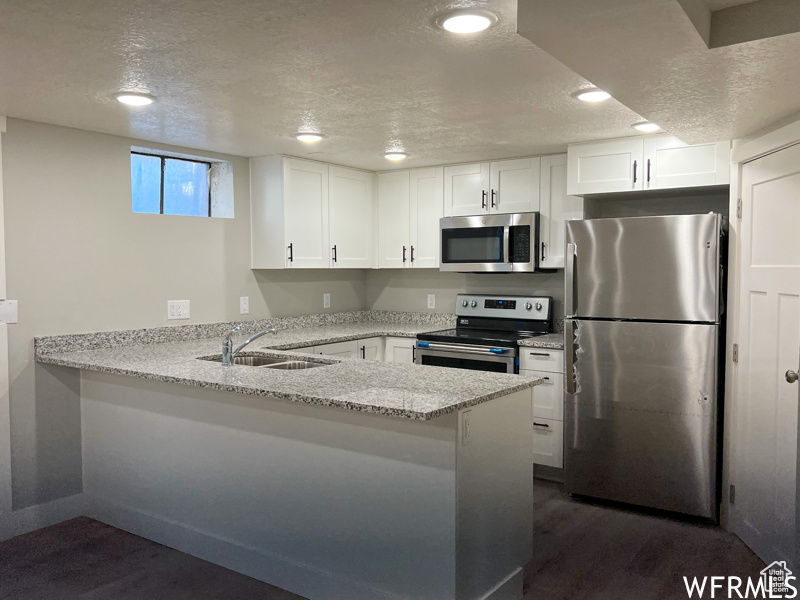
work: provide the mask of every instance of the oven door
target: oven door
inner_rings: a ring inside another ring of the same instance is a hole
[[[483,346],[465,345],[434,342],[418,342],[416,352],[415,363],[425,365],[514,374],[518,372],[516,352],[512,349]]]

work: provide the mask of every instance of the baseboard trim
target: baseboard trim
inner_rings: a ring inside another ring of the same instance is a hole
[[[0,541],[5,540],[77,517],[84,516],[86,512],[87,496],[81,493],[75,495],[14,511],[4,513],[0,513]]]
[[[493,589],[485,595],[478,600],[521,600],[523,596],[523,569],[520,567],[511,573]]]
[[[404,600],[400,596],[353,581],[285,557],[247,546],[233,540],[224,538],[132,507],[125,506],[92,496],[87,503],[87,516],[112,526],[271,584],[293,593],[316,600],[342,600]]]

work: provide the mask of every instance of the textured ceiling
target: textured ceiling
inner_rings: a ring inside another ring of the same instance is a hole
[[[50,123],[245,156],[284,153],[377,170],[393,167],[381,155],[387,148],[403,148],[411,155],[403,167],[564,151],[568,142],[629,135],[638,117],[616,101],[592,106],[574,100],[570,94],[588,82],[516,33],[516,0],[499,0],[472,4],[488,7],[500,17],[497,26],[482,34],[458,38],[433,26],[436,15],[460,4],[422,0],[285,0],[281,1],[243,0],[4,0],[0,5],[0,114]],[[130,89],[151,93],[159,100],[145,109],[129,109],[112,100],[112,93]],[[305,146],[290,136],[303,127],[321,130],[329,137],[315,146]],[[572,28],[561,30],[566,40]]]
[[[575,71],[609,92],[628,107],[689,143],[746,138],[789,116],[800,112],[800,34],[792,34],[713,49],[707,47],[676,0],[559,0],[519,0],[519,29],[521,33]],[[567,37],[561,33],[568,29],[573,33]]]

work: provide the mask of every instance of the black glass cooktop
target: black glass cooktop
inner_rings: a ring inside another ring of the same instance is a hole
[[[421,341],[467,344],[504,347],[512,348],[517,346],[517,342],[521,339],[543,335],[542,333],[499,331],[474,329],[450,329],[418,334],[417,339]]]

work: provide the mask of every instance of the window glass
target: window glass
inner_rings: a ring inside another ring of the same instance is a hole
[[[131,162],[132,204],[132,212],[160,214],[161,175],[161,157],[131,153]]]
[[[194,162],[183,160],[166,158],[164,172],[164,200],[163,213],[173,215],[198,216],[209,216],[210,203],[209,192],[209,165],[205,163]]]

